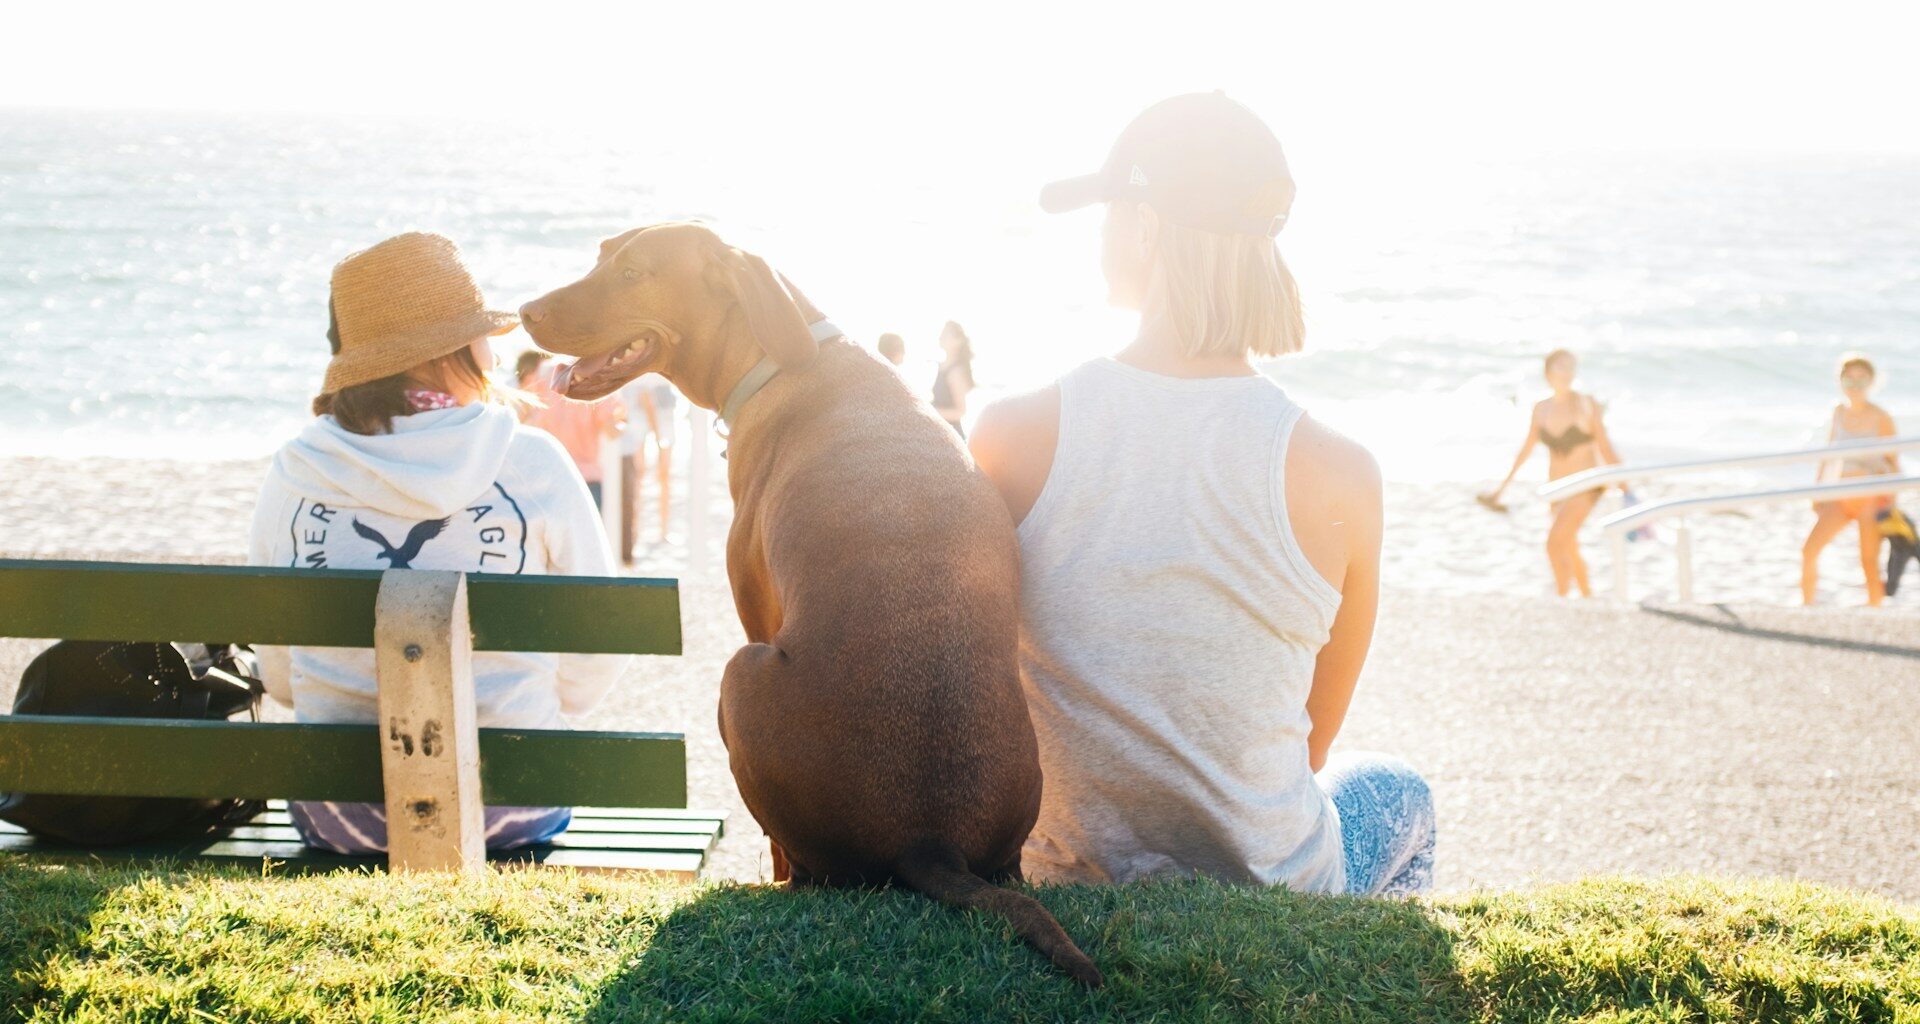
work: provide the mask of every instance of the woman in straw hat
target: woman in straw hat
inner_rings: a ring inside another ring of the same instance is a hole
[[[1295,192],[1278,140],[1251,111],[1217,93],[1177,97],[1148,108],[1121,135],[1101,172],[1048,187],[1041,202],[1055,211],[1099,203],[1106,207],[1103,259],[1112,304],[1140,313],[1139,334],[1113,357],[1088,362],[1046,389],[989,406],[978,419],[970,447],[1016,519],[1022,558],[1021,666],[1046,780],[1039,817],[1021,859],[1029,880],[1109,882],[1187,873],[1322,892],[1408,894],[1430,886],[1435,835],[1432,799],[1422,778],[1403,761],[1381,755],[1331,754],[1370,643],[1377,601],[1382,503],[1379,472],[1366,450],[1313,420],[1252,362],[1299,350],[1304,327],[1295,284],[1274,243]]]
[[[313,407],[316,418],[275,456],[255,511],[250,552],[252,564],[314,568],[409,568],[546,575],[613,575],[612,552],[582,478],[552,436],[521,426],[514,411],[497,401],[485,373],[495,362],[488,340],[517,326],[514,314],[489,311],[452,241],[436,235],[409,232],[347,257],[333,271],[330,296],[332,357]],[[485,652],[472,658],[478,718],[482,727],[557,728],[598,702],[625,665],[622,657]],[[377,713],[372,650],[296,647],[262,652],[267,691],[305,722],[375,722]],[[294,803],[291,816],[308,844],[346,854],[385,850],[384,808],[374,804]],[[503,848],[543,841],[567,828],[567,808],[489,807],[486,816],[488,846]]]

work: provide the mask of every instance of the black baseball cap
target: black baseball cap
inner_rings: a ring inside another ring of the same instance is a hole
[[[1273,237],[1283,227],[1296,191],[1280,143],[1269,127],[1248,108],[1219,92],[1178,95],[1148,107],[1123,130],[1099,172],[1048,184],[1041,192],[1040,205],[1049,213],[1060,213],[1097,203],[1129,199],[1150,204],[1168,221],[1211,233]]]

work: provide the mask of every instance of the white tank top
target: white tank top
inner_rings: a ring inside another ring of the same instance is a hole
[[[1041,812],[1022,856],[1026,876],[1041,882],[1122,882],[1146,876],[1206,874],[1227,880],[1339,892],[1345,884],[1338,817],[1309,769],[1307,700],[1318,653],[1327,639],[1341,595],[1308,562],[1292,534],[1285,507],[1284,456],[1302,410],[1265,376],[1177,380],[1102,358],[1074,370],[1060,382],[1059,439],[1050,474],[1018,532],[1023,558],[1022,678],[1036,729],[1044,778]]]

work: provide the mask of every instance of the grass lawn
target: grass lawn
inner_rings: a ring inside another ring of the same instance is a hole
[[[1920,910],[1810,885],[1751,881],[1598,879],[1574,885],[1410,903],[1319,897],[1198,882],[1036,891],[1108,975],[1108,987],[1089,993],[1057,974],[995,918],[960,914],[903,893],[788,893],[760,887],[692,886],[552,872],[514,872],[474,881],[358,874],[265,877],[229,871],[61,867],[0,857],[0,1016],[27,1021],[965,1021],[1873,1021],[1920,1024]]]

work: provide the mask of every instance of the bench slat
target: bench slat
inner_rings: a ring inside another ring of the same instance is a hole
[[[195,846],[170,845],[87,848],[42,841],[27,835],[0,832],[0,853],[12,853],[44,858],[115,861],[164,859],[257,865],[267,858],[295,871],[326,871],[347,868],[384,868],[384,857],[344,856],[317,850],[299,843],[246,840],[222,840]],[[489,861],[498,864],[535,864],[591,870],[650,871],[695,876],[704,862],[705,852],[671,852],[537,847],[528,849],[489,853]]]
[[[375,600],[381,574],[377,571],[80,562],[0,559],[0,636],[108,640],[241,641],[258,644],[369,647],[373,645]],[[683,651],[678,588],[675,580],[589,577],[553,577],[473,573],[467,577],[475,650],[676,655]]]
[[[698,852],[708,850],[714,842],[717,822],[709,821],[704,829],[696,832],[659,833],[648,831],[580,831],[571,827],[547,845],[557,849],[674,852]],[[301,844],[302,839],[291,824],[263,823],[256,817],[247,823],[226,829],[219,834],[222,840]],[[24,830],[7,823],[0,823],[0,836],[28,834]]]
[[[371,725],[257,723],[51,716],[0,716],[0,792],[380,802],[383,798],[379,735]],[[481,729],[480,742],[483,800],[498,806],[684,807],[687,799],[685,745],[679,734]]]
[[[714,831],[717,823],[725,822],[722,812],[704,811],[696,818],[628,817],[611,817],[592,814],[588,809],[575,808],[568,833],[595,833],[704,834]],[[255,826],[292,826],[289,812],[271,807],[249,820]],[[0,832],[14,827],[0,821]]]

